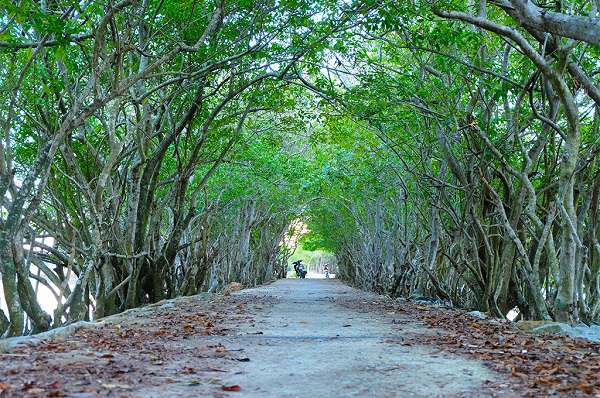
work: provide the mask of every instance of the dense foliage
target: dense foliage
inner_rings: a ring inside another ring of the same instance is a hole
[[[526,318],[591,321],[599,316],[600,302],[597,229],[598,191],[598,91],[594,73],[599,51],[591,31],[598,33],[596,2],[540,4],[539,8],[528,1],[480,2],[474,7],[463,2],[436,2],[434,9],[414,1],[408,9],[391,6],[403,24],[385,29],[365,29],[355,53],[346,53],[336,68],[338,93],[324,126],[323,143],[316,151],[331,151],[338,156],[323,163],[320,186],[327,186],[327,200],[311,210],[310,230],[321,235],[337,231],[323,240],[323,245],[338,254],[343,276],[366,288],[395,295],[424,294],[467,307],[476,307],[502,317],[515,307]]]
[[[593,321],[600,313],[600,245],[597,240],[600,179],[597,161],[600,93],[595,72],[599,55],[597,1],[542,3],[515,0],[467,2],[307,1],[123,1],[116,3],[24,0],[0,7],[0,123],[3,132],[0,142],[0,269],[6,310],[0,312],[0,333],[6,336],[40,331],[93,316],[100,317],[160,299],[219,289],[232,280],[251,286],[285,275],[289,250],[281,243],[291,224],[303,219],[310,231],[304,245],[334,252],[339,276],[365,288],[393,295],[427,295],[504,316],[514,307],[526,318]],[[48,288],[60,303],[52,315],[39,304],[37,289]]]

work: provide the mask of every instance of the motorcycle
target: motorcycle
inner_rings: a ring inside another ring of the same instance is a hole
[[[327,265],[325,265],[324,268],[325,278],[328,278],[326,279],[330,278],[329,269]]]
[[[299,278],[305,278],[307,273],[307,271],[303,264],[300,262],[303,260],[299,260],[295,262],[293,262],[294,268],[296,272],[296,277]]]

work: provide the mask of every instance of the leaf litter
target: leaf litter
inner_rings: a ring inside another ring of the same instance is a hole
[[[482,319],[459,310],[435,305],[427,306],[415,303],[408,300],[389,300],[385,303],[368,306],[373,310],[378,310],[385,314],[396,312],[423,324],[431,333],[406,333],[411,344],[425,344],[439,348],[432,355],[445,353],[469,356],[481,361],[490,369],[510,377],[494,382],[486,382],[485,388],[510,388],[519,396],[542,397],[554,396],[569,397],[600,396],[600,344],[584,339],[545,333],[541,334],[519,330],[508,320],[488,318]],[[407,323],[394,321],[402,329]]]
[[[229,373],[229,364],[233,361],[251,361],[246,357],[238,358],[237,354],[242,349],[228,350],[225,341],[228,335],[236,335],[237,325],[252,322],[253,307],[262,308],[272,302],[272,298],[221,296],[212,299],[202,299],[198,296],[173,299],[174,307],[163,302],[108,318],[99,326],[80,330],[70,336],[52,340],[43,340],[37,344],[23,343],[0,356],[0,397],[53,397],[79,396],[83,397],[132,396],[133,391],[143,397],[142,390],[167,391],[197,389],[186,392],[193,395],[210,393],[215,389],[223,391],[241,391],[242,386],[221,384],[220,378],[214,375]]]
[[[98,397],[145,396],[144,391],[158,392],[163,396],[219,396],[224,392],[243,391],[243,385],[226,383],[221,377],[230,373],[231,363],[248,362],[253,359],[239,354],[244,348],[235,347],[227,337],[239,334],[240,325],[255,326],[257,312],[274,304],[277,298],[242,295],[211,298],[189,297],[172,300],[175,305],[169,306],[163,302],[108,318],[99,326],[81,330],[67,337],[51,340],[44,340],[37,344],[25,343],[0,356],[0,397]],[[504,391],[503,396],[558,396],[571,397],[600,396],[600,344],[586,340],[552,335],[542,335],[518,330],[508,321],[477,318],[461,311],[443,307],[418,305],[409,301],[397,301],[383,297],[377,301],[362,301],[344,300],[339,304],[365,312],[377,312],[390,318],[390,324],[402,332],[405,340],[388,342],[406,346],[425,345],[435,348],[429,356],[459,355],[477,359],[503,377],[485,383],[483,389],[494,397],[495,391]],[[398,366],[380,369],[384,373],[402,368]]]

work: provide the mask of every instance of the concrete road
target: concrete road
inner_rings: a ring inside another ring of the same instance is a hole
[[[240,349],[251,361],[238,363],[221,381],[226,384],[243,386],[243,390],[236,393],[235,397],[406,397],[491,396],[480,391],[484,380],[493,380],[497,377],[480,363],[440,352],[437,348],[413,345],[403,333],[431,332],[422,326],[406,324],[401,314],[370,313],[366,308],[349,309],[346,303],[360,304],[380,300],[379,296],[356,290],[335,279],[284,279],[263,287],[241,291],[237,295],[255,295],[271,297],[274,306],[254,315],[252,324],[244,325],[238,335],[224,340],[231,350]]]

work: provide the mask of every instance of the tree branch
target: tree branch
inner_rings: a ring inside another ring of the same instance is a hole
[[[504,8],[511,5],[515,11],[514,15],[521,26],[528,27],[540,30],[556,35],[586,42],[600,47],[600,18],[595,18],[576,15],[569,15],[557,12],[553,12],[536,6],[533,2],[526,0],[509,0],[510,5],[505,1],[499,2],[499,5]]]

